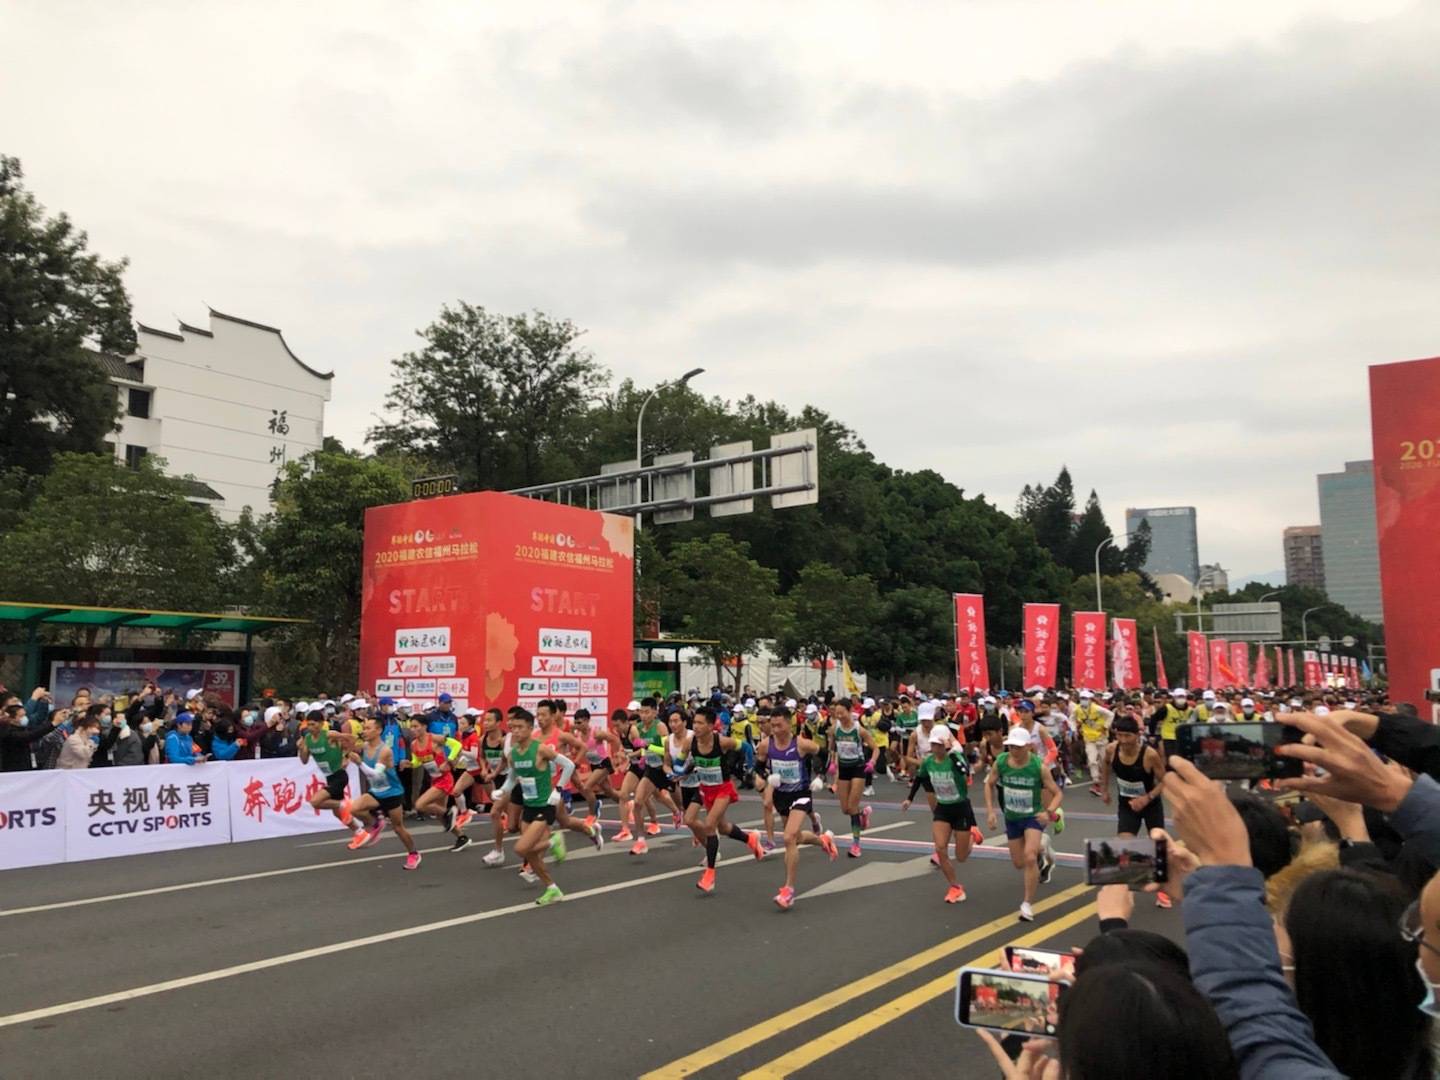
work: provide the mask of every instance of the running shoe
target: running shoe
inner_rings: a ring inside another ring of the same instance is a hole
[[[822,848],[829,856],[832,863],[838,856],[838,849],[834,839],[833,833],[827,831],[821,834],[820,839]]]
[[[527,884],[536,884],[539,880],[538,876],[526,866],[520,871],[519,876],[521,880]]]
[[[604,845],[604,839],[602,830],[592,821],[588,826],[591,840],[597,851],[602,850]]]
[[[469,846],[472,842],[471,838],[461,833],[456,839],[453,845],[449,850],[453,853],[462,851]]]
[[[947,891],[944,898],[944,902],[948,904],[955,904],[964,902],[967,898],[964,888],[958,884],[950,887]]]
[[[696,883],[696,887],[703,893],[708,894],[713,892],[715,885],[715,869],[707,867],[702,874],[700,880]]]
[[[342,803],[338,812],[338,816],[341,823],[348,826],[351,822],[353,817],[351,806],[351,800],[347,798]]]
[[[458,812],[456,805],[452,802],[447,804],[444,816],[445,829],[452,830],[454,827]]]
[[[1033,922],[1035,918],[1033,910],[1031,906],[1028,902],[1022,902],[1019,909],[1018,917],[1020,921]]]
[[[848,856],[852,858],[857,858],[861,857],[862,853],[861,845],[857,842],[852,842],[848,850]]]
[[[873,808],[867,805],[863,807],[859,816],[861,817],[861,827],[863,831],[869,828],[871,819],[873,812]]]
[[[463,830],[474,816],[474,812],[468,811],[456,815],[451,830]]]
[[[891,767],[887,767],[886,773],[887,779],[891,782],[896,782],[896,775]]]
[[[1046,884],[1050,883],[1056,863],[1052,855],[1042,858],[1039,864],[1039,878],[1040,882]]]
[[[760,860],[764,858],[766,852],[758,835],[753,831],[747,834],[746,844],[756,860]]]
[[[636,841],[630,849],[630,855],[642,855],[648,853],[648,844],[643,838]]]
[[[767,836],[762,838],[760,842],[766,856],[776,850],[777,846],[776,842],[771,838]]]
[[[503,851],[499,850],[493,850],[486,854],[482,860],[485,865],[491,867],[498,867],[504,864],[505,858]]]
[[[1063,809],[1057,808],[1053,815],[1053,833],[1058,836],[1064,831],[1066,824]]]
[[[932,851],[930,858],[930,863],[934,868],[939,868],[940,864],[938,854]]]
[[[646,825],[645,830],[648,835],[653,836],[661,835],[662,829],[658,822],[654,822],[652,821]]]
[[[873,797],[874,793],[874,789],[873,786],[866,786],[862,792],[862,797]]]
[[[1156,892],[1156,907],[1168,910],[1173,907],[1173,903],[1169,897],[1163,892]]]
[[[385,817],[377,814],[375,822],[369,829],[377,839],[382,834],[387,824]]]
[[[547,906],[551,904],[564,899],[564,895],[560,889],[553,883],[549,885],[535,901],[536,906]]]
[[[408,854],[404,864],[404,869],[411,871],[418,869],[422,860],[421,854],[417,851]]]
[[[593,814],[589,814],[584,819],[584,824],[588,827],[595,827],[598,818]]]
[[[674,828],[678,830],[683,826],[683,816],[679,813],[672,813],[672,823]],[[657,824],[656,832],[658,833],[658,826]]]
[[[365,847],[373,846],[379,840],[383,827],[383,820],[378,820],[379,827],[360,830],[363,841],[360,846]]]
[[[350,851],[358,850],[367,845],[371,838],[369,830],[363,828],[355,831],[347,846]]]
[[[633,835],[628,826],[622,826],[622,829],[616,835],[613,840],[617,842],[625,842],[633,839]]]
[[[552,834],[548,850],[555,864],[564,863],[567,853],[563,831],[557,830]]]
[[[792,888],[785,886],[780,889],[773,899],[777,906],[784,910],[788,910],[793,907],[795,900],[795,893]]]

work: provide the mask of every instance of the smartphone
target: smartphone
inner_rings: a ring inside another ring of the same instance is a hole
[[[1076,955],[1072,952],[1013,946],[1005,946],[1003,951],[1005,967],[1013,973],[1039,975],[1047,978],[1073,980],[1075,975]]]
[[[956,1021],[961,1025],[1032,1037],[1055,1037],[1060,999],[1069,981],[981,968],[963,968],[958,975],[956,998]]]
[[[1121,883],[1135,889],[1150,883],[1163,883],[1168,879],[1167,848],[1164,839],[1156,840],[1146,837],[1118,837],[1103,839],[1087,839],[1085,843],[1086,853],[1086,884],[1101,886]]]
[[[1278,757],[1274,752],[1277,746],[1300,741],[1304,737],[1300,729],[1283,723],[1237,722],[1224,724],[1194,723],[1176,725],[1177,753],[1191,762],[1205,775],[1213,779],[1273,779],[1301,776],[1304,764],[1296,759]]]

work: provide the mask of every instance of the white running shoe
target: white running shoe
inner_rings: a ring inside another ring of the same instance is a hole
[[[492,850],[481,860],[485,865],[491,867],[498,867],[504,864],[505,858],[503,851],[497,850]]]
[[[1020,921],[1033,922],[1035,918],[1033,910],[1031,906],[1028,902],[1024,902],[1020,905],[1018,917]]]
[[[520,871],[519,876],[521,880],[528,884],[536,884],[539,880],[538,876],[527,868]]]

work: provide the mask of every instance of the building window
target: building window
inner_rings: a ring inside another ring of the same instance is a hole
[[[128,402],[127,411],[130,416],[137,418],[150,418],[151,391],[147,389],[130,388],[128,392]]]
[[[125,448],[125,461],[128,468],[135,469],[139,467],[140,463],[147,455],[148,451],[145,447],[133,445],[127,445]]]

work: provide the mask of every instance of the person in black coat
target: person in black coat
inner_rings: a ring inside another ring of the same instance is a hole
[[[32,756],[32,745],[54,729],[54,724],[49,719],[38,725],[30,724],[23,705],[12,696],[0,711],[0,772],[31,771],[34,767]]]

